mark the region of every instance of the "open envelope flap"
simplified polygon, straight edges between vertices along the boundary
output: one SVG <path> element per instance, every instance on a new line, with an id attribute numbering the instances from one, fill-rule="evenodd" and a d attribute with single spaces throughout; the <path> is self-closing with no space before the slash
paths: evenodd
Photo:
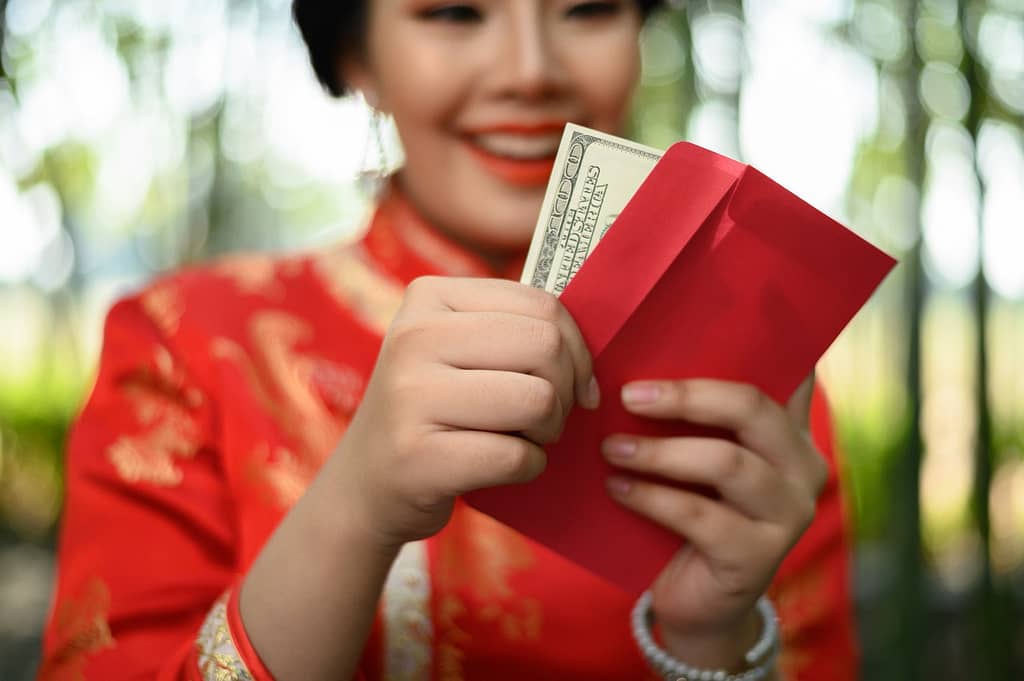
<path id="1" fill-rule="evenodd" d="M 777 401 L 784 403 L 895 263 L 893 259 L 752 168 L 747 167 L 722 210 L 716 210 L 675 259 L 602 352 L 599 361 L 625 381 L 647 378 L 711 377 L 754 384 Z M 598 376 L 603 389 L 615 391 L 621 386 L 606 373 Z"/>
<path id="2" fill-rule="evenodd" d="M 572 313 L 592 353 L 599 354 L 661 277 L 668 267 L 733 186 L 744 166 L 692 144 L 680 143 L 671 147 L 653 169 L 560 297 Z M 718 159 L 729 162 L 732 166 L 715 163 Z"/>
<path id="3" fill-rule="evenodd" d="M 763 274 L 757 295 L 749 298 L 763 313 L 757 318 L 757 329 L 766 336 L 811 346 L 807 351 L 814 356 L 806 368 L 810 369 L 896 264 L 896 260 L 804 201 L 753 167 L 747 167 L 727 207 L 723 230 L 737 229 L 729 238 L 735 272 L 751 267 Z M 766 381 L 761 387 L 778 401 L 786 400 L 803 378 L 802 374 L 785 380 L 780 375 L 776 382 Z M 791 351 L 785 344 L 780 344 L 780 351 Z"/>

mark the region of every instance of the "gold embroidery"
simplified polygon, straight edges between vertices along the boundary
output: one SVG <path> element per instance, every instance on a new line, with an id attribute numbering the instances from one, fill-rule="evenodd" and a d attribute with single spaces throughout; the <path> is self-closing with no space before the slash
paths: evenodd
<path id="1" fill-rule="evenodd" d="M 288 446 L 271 447 L 265 443 L 256 446 L 249 459 L 248 478 L 267 490 L 270 499 L 282 508 L 289 508 L 302 494 L 340 438 L 362 396 L 365 381 L 354 368 L 336 365 L 323 359 L 302 353 L 298 348 L 312 339 L 312 328 L 300 319 L 278 311 L 270 310 L 254 313 L 249 325 L 251 353 L 233 340 L 217 337 L 210 346 L 214 356 L 234 363 L 243 371 L 257 400 L 289 440 Z"/>
<path id="2" fill-rule="evenodd" d="M 330 408 L 343 415 L 352 415 L 360 404 L 365 387 L 365 381 L 361 373 L 349 366 L 344 366 L 323 360 L 315 360 L 311 377 L 314 387 L 320 392 L 321 396 Z"/>
<path id="3" fill-rule="evenodd" d="M 430 585 L 425 542 L 420 541 L 407 544 L 403 547 L 391 569 L 383 592 L 383 608 L 385 655 L 385 680 L 390 681 L 425 681 L 430 678 L 433 629 L 430 612 Z"/>
<path id="4" fill-rule="evenodd" d="M 539 641 L 543 619 L 543 608 L 539 600 L 534 598 L 523 598 L 518 605 L 522 612 L 514 612 L 506 611 L 496 604 L 487 604 L 477 613 L 482 621 L 495 623 L 500 629 L 505 639 L 511 642 L 530 641 Z"/>
<path id="5" fill-rule="evenodd" d="M 439 607 L 439 625 L 440 633 L 438 643 L 438 668 L 440 681 L 464 681 L 463 662 L 465 656 L 464 647 L 471 639 L 470 635 L 458 625 L 457 620 L 466 613 L 466 606 L 460 598 L 452 594 L 447 594 L 441 600 Z"/>
<path id="6" fill-rule="evenodd" d="M 167 348 L 159 346 L 154 353 L 155 374 L 144 371 L 130 377 L 121 388 L 130 402 L 142 431 L 136 434 L 120 436 L 107 450 L 107 457 L 123 480 L 132 484 L 143 482 L 166 487 L 179 485 L 182 479 L 182 471 L 176 464 L 176 460 L 193 458 L 201 445 L 201 431 L 189 409 L 203 402 L 202 394 L 195 387 L 186 387 L 183 373 L 177 368 Z"/>
<path id="7" fill-rule="evenodd" d="M 177 333 L 185 307 L 176 284 L 172 281 L 164 281 L 153 286 L 140 296 L 140 303 L 144 312 L 164 335 L 170 337 Z"/>
<path id="8" fill-rule="evenodd" d="M 457 508 L 449 525 L 438 537 L 438 563 L 435 577 L 438 584 L 438 592 L 446 598 L 456 598 L 439 617 L 439 662 L 450 670 L 462 669 L 456 664 L 465 655 L 460 647 L 468 638 L 455 620 L 466 614 L 472 614 L 480 624 L 495 627 L 509 644 L 540 641 L 543 628 L 543 607 L 539 599 L 518 595 L 509 581 L 514 573 L 531 568 L 537 562 L 532 547 L 526 538 L 489 517 L 461 503 Z M 472 611 L 453 594 L 472 594 Z"/>
<path id="9" fill-rule="evenodd" d="M 497 602 L 515 595 L 509 583 L 510 573 L 527 569 L 533 566 L 536 560 L 531 546 L 526 538 L 488 516 L 464 505 L 459 506 L 449 530 L 439 534 L 439 548 L 440 554 L 438 579 L 446 590 L 469 589 L 483 602 Z"/>
<path id="10" fill-rule="evenodd" d="M 232 638 L 227 618 L 227 602 L 230 592 L 223 595 L 210 610 L 197 636 L 198 662 L 201 676 L 204 681 L 254 681 L 254 678 L 242 659 Z"/>
<path id="11" fill-rule="evenodd" d="M 277 263 L 271 256 L 256 254 L 226 256 L 212 265 L 212 272 L 231 280 L 241 293 L 256 295 L 265 295 L 272 298 L 278 298 L 283 295 L 284 290 L 277 278 Z"/>
<path id="12" fill-rule="evenodd" d="M 275 392 L 279 395 L 285 408 L 279 412 L 285 429 L 319 464 L 337 442 L 344 429 L 313 391 L 312 376 L 317 361 L 295 350 L 295 346 L 310 339 L 312 335 L 310 327 L 297 318 L 275 311 L 269 311 L 254 314 L 250 323 L 250 338 L 259 363 Z"/>
<path id="13" fill-rule="evenodd" d="M 286 447 L 278 447 L 272 450 L 266 443 L 261 443 L 254 449 L 246 468 L 247 477 L 257 488 L 266 492 L 265 501 L 281 508 L 289 508 L 297 502 L 315 476 L 317 468 L 308 464 L 305 460 Z"/>
<path id="14" fill-rule="evenodd" d="M 84 678 L 83 673 L 87 657 L 99 651 L 116 647 L 107 619 L 111 601 L 109 589 L 101 579 L 93 578 L 84 584 L 76 596 L 67 598 L 59 605 L 54 615 L 54 635 L 57 642 L 55 653 L 45 661 L 39 675 L 40 681 L 78 681 Z"/>
<path id="15" fill-rule="evenodd" d="M 398 309 L 404 294 L 404 287 L 379 269 L 361 246 L 348 246 L 329 250 L 318 257 L 314 264 L 314 270 L 330 294 L 338 300 L 343 307 L 351 310 L 367 327 L 381 335 L 385 333 Z"/>

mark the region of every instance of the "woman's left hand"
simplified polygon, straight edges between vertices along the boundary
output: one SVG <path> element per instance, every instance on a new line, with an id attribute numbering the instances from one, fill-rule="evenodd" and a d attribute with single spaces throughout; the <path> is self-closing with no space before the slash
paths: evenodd
<path id="1" fill-rule="evenodd" d="M 652 585 L 654 613 L 668 650 L 694 665 L 734 667 L 758 637 L 761 626 L 756 610 L 757 599 L 765 592 L 783 558 L 810 524 L 829 469 L 813 443 L 808 429 L 810 401 L 814 384 L 813 374 L 798 389 L 784 408 L 752 386 L 713 380 L 645 381 L 625 386 L 622 397 L 625 408 L 637 415 L 718 427 L 734 433 L 735 441 L 700 437 L 655 438 L 615 435 L 605 441 L 603 449 L 608 461 L 623 471 L 607 481 L 610 494 L 622 505 L 678 533 L 687 542 Z M 715 497 L 630 476 L 630 472 L 656 475 L 675 482 L 699 485 L 714 491 Z"/>

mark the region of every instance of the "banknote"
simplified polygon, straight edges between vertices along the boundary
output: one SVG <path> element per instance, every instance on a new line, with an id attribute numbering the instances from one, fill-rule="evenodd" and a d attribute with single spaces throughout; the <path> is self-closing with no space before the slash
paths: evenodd
<path id="1" fill-rule="evenodd" d="M 568 123 L 562 138 L 520 282 L 558 294 L 562 292 L 661 157 L 663 152 L 631 141 Z"/>

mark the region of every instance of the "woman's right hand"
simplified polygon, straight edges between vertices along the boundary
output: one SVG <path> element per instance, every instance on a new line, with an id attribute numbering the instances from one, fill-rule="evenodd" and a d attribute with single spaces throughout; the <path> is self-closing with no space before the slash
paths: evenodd
<path id="1" fill-rule="evenodd" d="M 546 292 L 505 280 L 428 277 L 413 281 L 384 341 L 363 401 L 330 462 L 347 499 L 352 500 L 366 528 L 387 547 L 433 535 L 448 522 L 456 496 L 479 488 L 530 481 L 543 471 L 547 457 L 540 446 L 558 439 L 574 401 L 590 409 L 600 401 L 590 356 L 577 325 L 556 297 Z"/>

